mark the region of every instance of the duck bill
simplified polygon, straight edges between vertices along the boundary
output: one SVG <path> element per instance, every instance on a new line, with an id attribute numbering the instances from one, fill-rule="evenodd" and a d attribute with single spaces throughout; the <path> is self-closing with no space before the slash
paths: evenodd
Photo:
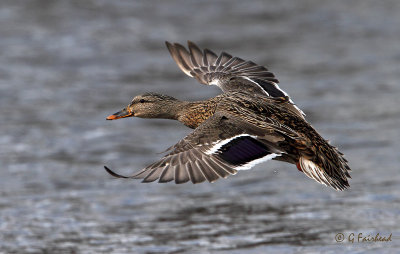
<path id="1" fill-rule="evenodd" d="M 130 117 L 134 115 L 134 114 L 135 113 L 131 112 L 125 108 L 124 109 L 111 115 L 106 118 L 106 120 L 114 120 L 122 118 Z"/>

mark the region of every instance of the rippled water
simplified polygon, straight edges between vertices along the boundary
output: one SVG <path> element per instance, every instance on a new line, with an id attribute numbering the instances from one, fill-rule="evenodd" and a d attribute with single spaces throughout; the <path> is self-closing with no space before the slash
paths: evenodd
<path id="1" fill-rule="evenodd" d="M 367 253 L 395 253 L 400 251 L 400 180 L 399 171 L 400 109 L 398 102 L 400 91 L 400 1 L 253 1 L 140 1 L 25 1 L 5 0 L 0 3 L 0 159 L 1 163 L 0 178 L 0 252 L 9 253 L 276 253 L 338 253 L 342 252 Z M 128 174 L 159 158 L 159 153 L 191 131 L 177 122 L 162 120 L 127 119 L 116 121 L 105 121 L 105 117 L 126 105 L 135 94 L 156 90 L 182 99 L 203 99 L 219 94 L 218 89 L 202 86 L 182 74 L 172 61 L 163 43 L 167 40 L 184 43 L 188 39 L 218 52 L 224 51 L 268 66 L 281 81 L 281 85 L 307 114 L 307 119 L 328 139 L 345 153 L 353 170 L 350 191 L 336 192 L 314 182 L 298 172 L 294 166 L 277 162 L 270 162 L 213 184 L 206 183 L 198 185 L 144 184 L 131 180 L 112 179 L 103 169 L 104 164 Z M 393 235 L 391 242 L 363 243 L 335 242 L 336 233 L 352 234 Z"/>

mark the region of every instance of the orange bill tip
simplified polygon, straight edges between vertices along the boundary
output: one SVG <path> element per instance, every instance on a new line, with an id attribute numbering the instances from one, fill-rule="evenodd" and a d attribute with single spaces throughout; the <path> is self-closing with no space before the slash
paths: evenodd
<path id="1" fill-rule="evenodd" d="M 110 115 L 105 119 L 108 120 L 115 120 L 119 118 L 119 117 L 113 114 L 114 115 Z"/>
<path id="2" fill-rule="evenodd" d="M 108 116 L 106 119 L 107 120 L 114 120 L 122 118 L 130 117 L 134 115 L 133 112 L 130 111 L 125 108 L 125 109 L 122 110 L 113 114 Z"/>

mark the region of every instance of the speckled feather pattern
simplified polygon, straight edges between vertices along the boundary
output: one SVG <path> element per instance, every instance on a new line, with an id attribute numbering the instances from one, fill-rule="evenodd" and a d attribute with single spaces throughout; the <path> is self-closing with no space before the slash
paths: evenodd
<path id="1" fill-rule="evenodd" d="M 136 96 L 131 104 L 121 112 L 131 112 L 137 117 L 174 119 L 195 130 L 165 151 L 167 155 L 130 177 L 142 179 L 144 183 L 154 181 L 182 183 L 186 182 L 199 183 L 206 181 L 213 182 L 220 178 L 225 178 L 236 173 L 238 170 L 250 168 L 260 162 L 271 159 L 287 162 L 296 165 L 298 169 L 314 180 L 338 190 L 343 190 L 349 187 L 348 179 L 350 169 L 346 160 L 336 147 L 331 145 L 305 120 L 303 112 L 295 105 L 286 92 L 279 88 L 275 76 L 264 67 L 223 52 L 218 56 L 208 49 L 201 51 L 194 43 L 188 42 L 189 52 L 182 45 L 166 43 L 171 55 L 182 71 L 189 76 L 197 79 L 200 83 L 208 85 L 217 85 L 224 93 L 208 100 L 193 102 L 181 101 L 169 96 L 151 93 Z M 125 177 L 115 173 L 106 167 L 107 171 L 114 176 Z"/>
<path id="2" fill-rule="evenodd" d="M 298 160 L 301 155 L 316 163 L 327 175 L 330 180 L 329 184 L 338 189 L 342 189 L 348 187 L 347 177 L 351 177 L 348 172 L 350 168 L 340 152 L 319 135 L 317 131 L 307 122 L 289 109 L 284 106 L 288 103 L 287 98 L 273 98 L 261 95 L 254 95 L 250 98 L 247 93 L 239 92 L 232 92 L 223 94 L 202 102 L 194 102 L 182 118 L 177 120 L 192 128 L 196 128 L 216 112 L 227 114 L 239 118 L 247 123 L 262 129 L 265 133 L 281 135 L 285 138 L 276 145 Z M 225 126 L 224 129 L 226 133 L 236 133 Z M 192 141 L 193 144 L 197 145 L 201 143 Z M 221 128 L 221 126 L 214 126 L 214 128 Z"/>

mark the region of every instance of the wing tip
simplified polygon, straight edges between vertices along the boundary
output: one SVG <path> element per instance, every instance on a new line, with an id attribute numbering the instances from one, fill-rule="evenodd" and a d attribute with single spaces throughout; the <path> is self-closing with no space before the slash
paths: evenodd
<path id="1" fill-rule="evenodd" d="M 118 178 L 126 178 L 124 179 L 129 178 L 131 177 L 124 176 L 116 173 L 106 166 L 104 166 L 104 168 L 107 172 L 108 173 L 112 176 Z"/>
<path id="2" fill-rule="evenodd" d="M 187 40 L 187 43 L 189 48 L 194 47 L 195 48 L 199 48 L 193 41 L 189 40 Z"/>
<path id="3" fill-rule="evenodd" d="M 173 44 L 167 41 L 165 41 L 165 44 L 167 48 L 170 52 L 173 50 Z"/>

